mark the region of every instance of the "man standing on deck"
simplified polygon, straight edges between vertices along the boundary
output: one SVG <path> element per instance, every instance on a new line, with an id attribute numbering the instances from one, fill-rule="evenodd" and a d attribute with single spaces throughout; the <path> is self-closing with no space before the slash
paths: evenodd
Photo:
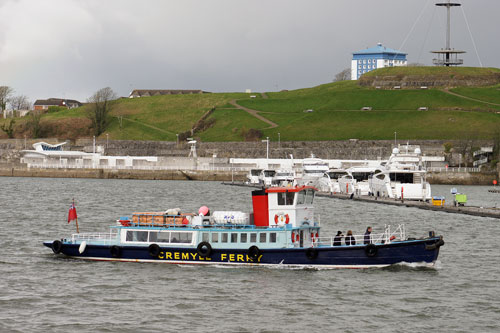
<path id="1" fill-rule="evenodd" d="M 364 235 L 364 244 L 370 244 L 372 243 L 371 236 L 372 229 L 369 225 L 369 228 L 368 226 Z"/>

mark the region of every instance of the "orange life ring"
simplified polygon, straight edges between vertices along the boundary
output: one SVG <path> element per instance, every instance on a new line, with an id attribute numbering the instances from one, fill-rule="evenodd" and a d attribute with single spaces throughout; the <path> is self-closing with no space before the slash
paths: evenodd
<path id="1" fill-rule="evenodd" d="M 275 214 L 274 220 L 277 225 L 279 221 L 283 222 L 283 218 L 286 225 L 287 224 L 288 224 L 290 220 L 289 215 L 287 214 L 279 214 L 281 215 Z"/>

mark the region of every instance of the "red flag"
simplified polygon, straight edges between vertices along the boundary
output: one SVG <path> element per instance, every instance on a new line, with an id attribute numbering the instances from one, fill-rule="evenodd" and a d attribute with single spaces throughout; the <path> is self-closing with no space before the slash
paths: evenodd
<path id="1" fill-rule="evenodd" d="M 73 202 L 69 210 L 68 215 L 68 223 L 70 223 L 72 221 L 77 219 L 77 215 L 76 208 Z"/>

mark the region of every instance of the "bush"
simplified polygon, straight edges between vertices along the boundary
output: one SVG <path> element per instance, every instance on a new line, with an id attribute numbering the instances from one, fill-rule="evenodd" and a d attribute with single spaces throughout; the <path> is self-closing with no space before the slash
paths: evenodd
<path id="1" fill-rule="evenodd" d="M 47 113 L 48 112 L 49 113 L 59 112 L 60 111 L 67 110 L 67 108 L 66 107 L 58 106 L 50 106 L 49 105 Z"/>

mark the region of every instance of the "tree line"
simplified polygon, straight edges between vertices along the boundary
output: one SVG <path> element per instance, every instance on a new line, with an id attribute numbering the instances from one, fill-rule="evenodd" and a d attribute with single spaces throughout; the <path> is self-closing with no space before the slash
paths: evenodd
<path id="1" fill-rule="evenodd" d="M 13 112 L 13 116 L 17 110 L 30 110 L 27 118 L 24 122 L 23 128 L 16 126 L 16 119 L 13 117 L 8 121 L 0 125 L 0 130 L 4 131 L 9 138 L 14 138 L 16 130 L 29 130 L 33 138 L 38 138 L 42 136 L 44 127 L 42 120 L 42 116 L 47 111 L 43 110 L 31 110 L 32 105 L 27 96 L 23 95 L 14 96 L 14 89 L 8 86 L 0 86 L 0 112 L 3 114 L 9 106 Z M 90 121 L 89 128 L 96 137 L 105 132 L 110 121 L 109 116 L 113 103 L 117 98 L 116 94 L 109 86 L 98 90 L 88 98 L 85 107 L 86 116 Z"/>

